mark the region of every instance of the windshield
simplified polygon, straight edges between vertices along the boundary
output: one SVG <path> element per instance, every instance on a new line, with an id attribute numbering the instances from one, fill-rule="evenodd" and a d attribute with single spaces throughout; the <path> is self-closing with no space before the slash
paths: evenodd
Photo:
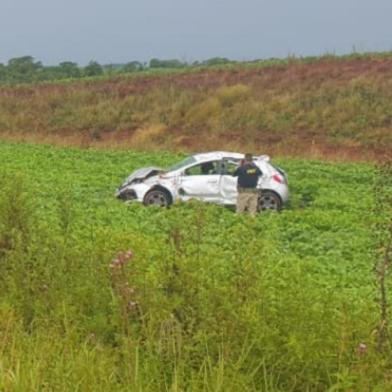
<path id="1" fill-rule="evenodd" d="M 196 159 L 192 156 L 191 156 L 176 164 L 168 168 L 168 172 L 174 171 L 182 168 L 196 162 Z"/>

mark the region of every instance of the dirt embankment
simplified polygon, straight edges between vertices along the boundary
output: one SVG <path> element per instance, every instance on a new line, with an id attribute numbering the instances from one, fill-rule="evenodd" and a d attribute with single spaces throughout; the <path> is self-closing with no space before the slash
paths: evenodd
<path id="1" fill-rule="evenodd" d="M 226 69 L 192 71 L 169 75 L 141 75 L 133 77 L 120 77 L 103 80 L 0 88 L 0 137 L 9 140 L 20 140 L 86 147 L 187 150 L 192 151 L 215 149 L 246 150 L 273 154 L 347 160 L 368 160 L 392 154 L 392 59 L 359 58 L 355 59 L 326 59 L 308 63 L 299 62 L 267 67 L 240 65 Z"/>

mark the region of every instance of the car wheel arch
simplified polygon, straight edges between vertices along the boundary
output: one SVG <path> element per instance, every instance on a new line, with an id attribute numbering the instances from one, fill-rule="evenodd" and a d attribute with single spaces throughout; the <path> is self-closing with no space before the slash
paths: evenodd
<path id="1" fill-rule="evenodd" d="M 143 203 L 146 204 L 146 198 L 150 192 L 155 191 L 160 191 L 166 194 L 168 198 L 168 205 L 174 204 L 173 203 L 173 196 L 169 189 L 161 185 L 156 185 L 152 187 L 145 193 L 145 194 L 143 198 Z"/>
<path id="2" fill-rule="evenodd" d="M 263 195 L 270 195 L 276 198 L 278 203 L 277 206 L 276 210 L 280 212 L 283 206 L 283 201 L 281 197 L 277 191 L 270 189 L 265 188 L 267 189 L 261 189 L 261 190 L 258 203 L 260 208 L 260 200 L 262 199 Z M 267 209 L 271 209 L 273 208 L 269 208 Z"/>

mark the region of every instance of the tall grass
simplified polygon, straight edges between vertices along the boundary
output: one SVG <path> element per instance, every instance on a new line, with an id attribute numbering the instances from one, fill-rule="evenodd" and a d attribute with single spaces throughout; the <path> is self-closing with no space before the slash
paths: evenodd
<path id="1" fill-rule="evenodd" d="M 6 165 L 11 172 L 1 171 L 0 235 L 0 389 L 8 391 L 74 390 L 197 391 L 265 391 L 386 390 L 390 389 L 389 347 L 379 353 L 375 328 L 379 323 L 379 308 L 375 293 L 369 222 L 375 218 L 369 208 L 371 170 L 361 166 L 332 168 L 317 162 L 307 166 L 302 162 L 292 164 L 292 208 L 279 215 L 265 215 L 252 220 L 214 206 L 193 202 L 163 210 L 117 204 L 106 189 L 113 176 L 113 163 L 120 158 L 113 153 L 108 159 L 86 151 L 84 158 L 71 157 L 67 151 L 42 150 L 47 163 L 21 147 L 15 146 L 14 161 Z M 34 164 L 35 170 L 24 168 L 23 162 Z"/>
<path id="2" fill-rule="evenodd" d="M 142 148 L 174 149 L 178 148 L 199 149 L 236 146 L 242 148 L 288 150 L 298 148 L 303 152 L 309 150 L 309 144 L 315 144 L 333 149 L 339 147 L 354 151 L 367 152 L 391 149 L 391 118 L 390 105 L 391 97 L 390 58 L 376 59 L 361 57 L 357 59 L 326 59 L 310 63 L 292 61 L 284 65 L 261 68 L 238 66 L 224 69 L 198 71 L 171 75 L 154 75 L 128 79 L 119 78 L 82 82 L 36 86 L 2 87 L 0 91 L 0 135 L 13 138 L 60 138 L 84 145 L 96 144 L 120 144 Z M 159 137 L 148 135 L 152 129 L 167 129 Z"/>

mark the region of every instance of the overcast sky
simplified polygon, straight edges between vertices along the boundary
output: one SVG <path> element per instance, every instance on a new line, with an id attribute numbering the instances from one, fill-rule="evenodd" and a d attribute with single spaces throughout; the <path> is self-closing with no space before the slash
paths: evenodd
<path id="1" fill-rule="evenodd" d="M 290 54 L 301 56 L 333 52 L 337 54 L 350 53 L 354 48 L 358 51 L 375 51 L 392 50 L 392 0 L 109 0 L 0 0 L 0 62 L 6 63 L 12 57 L 30 55 L 48 65 L 53 65 L 65 60 L 71 60 L 83 65 L 92 59 L 102 63 L 122 63 L 134 60 L 147 61 L 154 57 L 163 59 L 176 58 L 188 61 L 201 60 L 212 57 L 226 57 L 237 60 L 245 60 L 274 57 L 285 57 Z"/>

